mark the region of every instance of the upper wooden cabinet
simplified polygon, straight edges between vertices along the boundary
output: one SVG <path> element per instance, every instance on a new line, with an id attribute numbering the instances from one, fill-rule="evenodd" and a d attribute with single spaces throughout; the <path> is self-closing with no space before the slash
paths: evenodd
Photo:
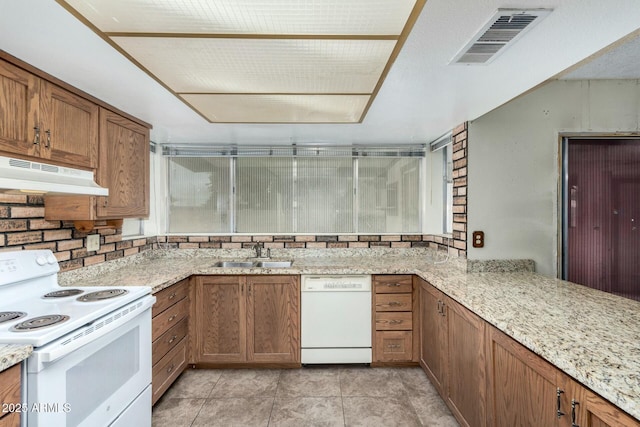
<path id="1" fill-rule="evenodd" d="M 149 170 L 150 154 L 149 129 L 108 110 L 100 108 L 100 163 L 98 169 L 97 179 L 99 184 L 109 189 L 109 196 L 100 200 L 97 206 L 97 218 L 147 217 L 149 213 Z"/>
<path id="2" fill-rule="evenodd" d="M 98 136 L 98 105 L 9 63 L 0 60 L 0 151 L 79 167 L 95 168 L 97 164 Z"/>
<path id="3" fill-rule="evenodd" d="M 93 220 L 144 217 L 149 215 L 150 150 L 149 145 L 149 129 L 120 115 L 101 107 L 99 115 L 100 120 L 99 157 L 96 179 L 98 184 L 109 189 L 109 195 L 105 197 L 91 196 L 46 196 L 45 201 L 45 218 L 49 220 Z"/>

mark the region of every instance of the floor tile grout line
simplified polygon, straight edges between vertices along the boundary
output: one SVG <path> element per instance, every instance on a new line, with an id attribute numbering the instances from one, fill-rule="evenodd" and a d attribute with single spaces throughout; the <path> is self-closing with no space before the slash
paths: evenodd
<path id="1" fill-rule="evenodd" d="M 272 405 L 269 417 L 267 424 L 267 427 L 271 424 L 271 419 L 273 415 L 273 411 L 275 406 L 277 393 L 280 382 L 282 375 L 282 370 L 279 370 L 278 379 L 276 384 L 276 388 L 274 393 Z"/>

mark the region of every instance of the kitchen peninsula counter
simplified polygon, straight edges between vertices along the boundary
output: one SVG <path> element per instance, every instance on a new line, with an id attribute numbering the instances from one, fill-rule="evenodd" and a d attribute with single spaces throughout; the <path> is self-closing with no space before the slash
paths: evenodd
<path id="1" fill-rule="evenodd" d="M 640 421 L 640 303 L 561 280 L 548 278 L 529 271 L 467 273 L 467 260 L 445 257 L 443 253 L 427 249 L 395 250 L 389 248 L 361 250 L 276 250 L 274 258 L 294 259 L 292 268 L 220 268 L 213 265 L 221 259 L 242 259 L 251 257 L 250 250 L 157 250 L 130 257 L 60 274 L 61 285 L 104 286 L 151 286 L 154 293 L 192 275 L 277 274 L 416 274 L 479 316 Z M 491 266 L 495 269 L 517 270 L 527 263 L 509 261 Z"/>

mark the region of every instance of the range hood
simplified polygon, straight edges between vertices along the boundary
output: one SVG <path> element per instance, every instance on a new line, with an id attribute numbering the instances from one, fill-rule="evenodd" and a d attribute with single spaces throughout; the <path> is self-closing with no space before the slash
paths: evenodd
<path id="1" fill-rule="evenodd" d="M 0 156 L 0 192 L 9 193 L 41 193 L 63 195 L 85 195 L 108 196 L 108 189 L 100 186 L 94 182 L 94 172 L 48 164 Z"/>

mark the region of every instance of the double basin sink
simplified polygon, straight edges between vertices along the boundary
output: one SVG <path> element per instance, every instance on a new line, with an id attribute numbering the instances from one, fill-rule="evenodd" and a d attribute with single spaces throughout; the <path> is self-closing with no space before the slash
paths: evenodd
<path id="1" fill-rule="evenodd" d="M 289 260 L 265 260 L 249 261 L 251 260 L 243 261 L 230 260 L 228 261 L 220 261 L 214 264 L 213 267 L 230 268 L 251 268 L 255 267 L 260 268 L 286 268 L 291 267 L 293 261 Z"/>

